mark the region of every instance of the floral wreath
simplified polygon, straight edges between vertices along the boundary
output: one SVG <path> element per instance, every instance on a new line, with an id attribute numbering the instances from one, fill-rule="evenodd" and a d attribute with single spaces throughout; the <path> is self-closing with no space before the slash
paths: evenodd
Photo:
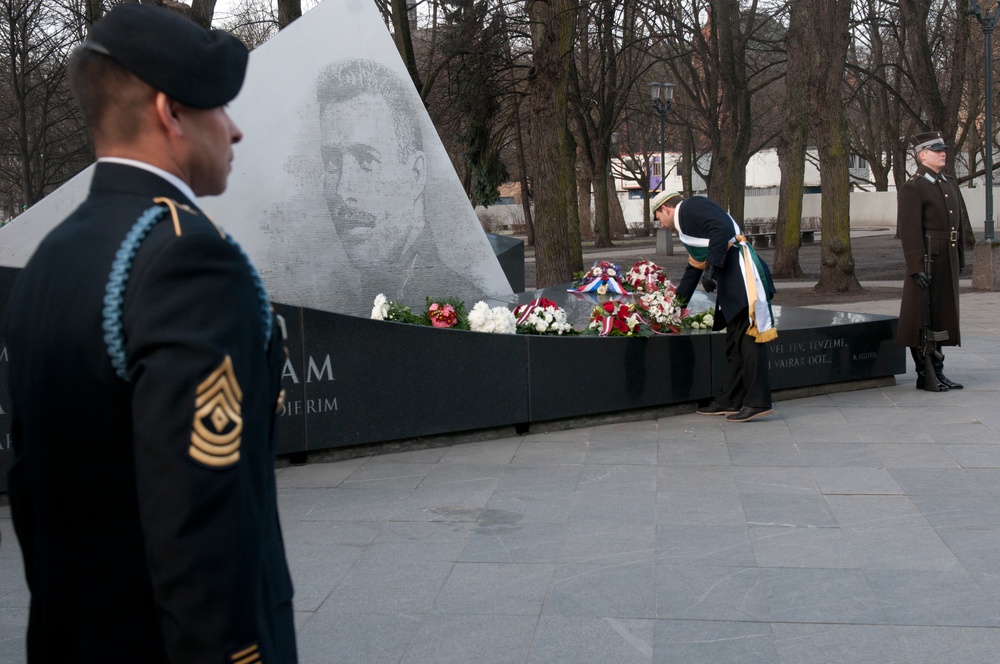
<path id="1" fill-rule="evenodd" d="M 527 304 L 521 305 L 515 308 L 513 314 L 516 320 L 516 328 L 518 334 L 546 334 L 569 335 L 578 333 L 568 321 L 566 311 L 547 298 L 538 298 Z"/>
<path id="2" fill-rule="evenodd" d="M 603 336 L 638 336 L 645 337 L 652 336 L 654 332 L 633 304 L 610 301 L 592 309 L 589 325 L 586 332 Z"/>
<path id="3" fill-rule="evenodd" d="M 623 273 L 619 265 L 608 261 L 597 261 L 589 271 L 585 272 L 575 287 L 568 290 L 571 292 L 607 294 L 611 293 L 623 295 L 632 294 L 622 285 L 621 278 Z"/>
<path id="4" fill-rule="evenodd" d="M 636 262 L 625 275 L 624 282 L 636 291 L 648 293 L 666 288 L 671 284 L 664 269 L 652 261 L 643 259 Z"/>

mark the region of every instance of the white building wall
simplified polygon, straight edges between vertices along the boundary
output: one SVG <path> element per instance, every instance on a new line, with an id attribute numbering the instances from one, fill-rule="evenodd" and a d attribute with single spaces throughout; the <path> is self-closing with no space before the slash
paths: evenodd
<path id="1" fill-rule="evenodd" d="M 896 224 L 896 192 L 859 192 L 850 193 L 850 221 L 852 229 L 894 229 Z M 962 187 L 961 191 L 968 211 L 972 228 L 978 234 L 983 231 L 985 218 L 985 191 L 981 186 L 973 189 Z M 744 219 L 773 219 L 777 217 L 778 195 L 763 196 L 749 196 L 745 198 Z M 640 223 L 642 219 L 642 200 L 627 200 L 627 194 L 619 194 L 627 224 Z M 805 194 L 803 198 L 803 217 L 821 217 L 821 194 Z M 994 186 L 994 227 L 1000 228 L 996 220 L 1000 201 L 1000 188 Z"/>

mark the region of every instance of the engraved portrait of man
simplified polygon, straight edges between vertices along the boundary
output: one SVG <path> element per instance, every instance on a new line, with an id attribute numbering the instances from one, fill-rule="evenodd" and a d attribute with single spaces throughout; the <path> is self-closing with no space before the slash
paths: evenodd
<path id="1" fill-rule="evenodd" d="M 417 109 L 413 108 L 410 84 L 380 62 L 353 58 L 334 62 L 322 72 L 317 87 L 320 129 L 320 148 L 323 164 L 323 193 L 330 217 L 353 269 L 361 275 L 360 284 L 368 301 L 380 291 L 390 299 L 420 305 L 424 295 L 441 295 L 444 289 L 462 282 L 441 260 L 436 239 L 425 215 L 425 187 L 427 180 L 427 167 Z"/>

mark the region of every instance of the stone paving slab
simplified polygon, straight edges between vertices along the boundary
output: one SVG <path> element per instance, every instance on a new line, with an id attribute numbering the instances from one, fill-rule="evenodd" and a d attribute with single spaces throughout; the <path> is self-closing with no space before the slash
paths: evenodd
<path id="1" fill-rule="evenodd" d="M 766 664 L 1000 662 L 1000 343 L 1000 295 L 973 292 L 962 297 L 963 346 L 947 351 L 948 374 L 968 389 L 936 394 L 915 391 L 912 369 L 893 386 L 779 402 L 767 420 L 741 424 L 693 414 L 603 425 L 278 469 L 280 509 L 295 586 L 300 657 L 303 664 L 367 663 L 667 664 L 712 662 Z M 7 507 L 0 507 L 0 663 L 22 662 L 28 597 Z M 898 302 L 849 304 L 851 310 L 896 315 Z"/>

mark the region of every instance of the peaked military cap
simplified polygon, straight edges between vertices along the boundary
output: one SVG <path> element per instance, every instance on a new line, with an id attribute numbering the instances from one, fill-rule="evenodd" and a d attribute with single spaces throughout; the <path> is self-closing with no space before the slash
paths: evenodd
<path id="1" fill-rule="evenodd" d="M 910 142 L 914 155 L 922 150 L 941 151 L 946 151 L 948 147 L 941 132 L 935 131 L 930 132 L 925 132 L 917 134 L 911 138 Z"/>
<path id="2" fill-rule="evenodd" d="M 225 105 L 236 97 L 243 83 L 249 52 L 240 41 L 225 31 L 207 30 L 180 14 L 155 6 L 135 4 L 123 4 L 114 8 L 93 25 L 83 47 L 107 56 L 155 89 L 163 92 L 174 100 L 195 108 L 207 109 Z"/>

